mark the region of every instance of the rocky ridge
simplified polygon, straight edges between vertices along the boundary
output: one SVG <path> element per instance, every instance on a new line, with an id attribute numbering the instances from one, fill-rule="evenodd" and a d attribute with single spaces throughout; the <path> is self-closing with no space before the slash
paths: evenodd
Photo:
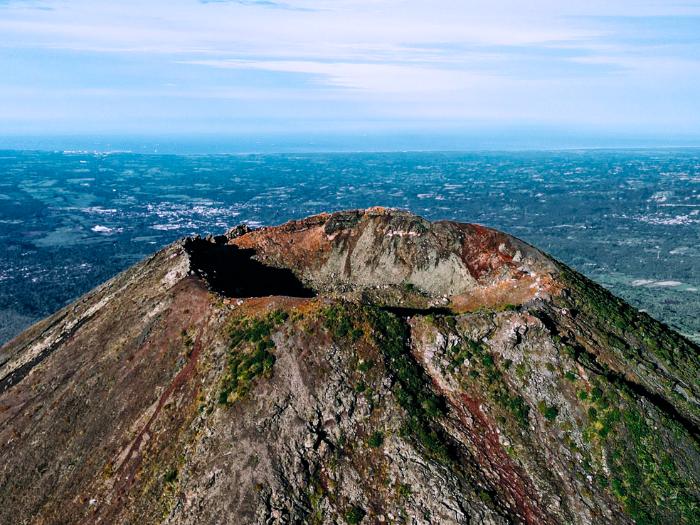
<path id="1" fill-rule="evenodd" d="M 700 351 L 697 346 L 526 243 L 483 226 L 426 220 L 405 212 L 377 208 L 321 215 L 255 231 L 241 225 L 222 236 L 185 239 L 166 248 L 26 331 L 0 350 L 0 523 L 696 523 L 700 509 Z"/>

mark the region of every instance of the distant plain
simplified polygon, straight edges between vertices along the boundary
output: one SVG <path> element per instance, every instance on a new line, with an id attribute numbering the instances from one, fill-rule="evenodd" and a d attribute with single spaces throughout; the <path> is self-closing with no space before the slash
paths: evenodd
<path id="1" fill-rule="evenodd" d="M 170 242 L 187 235 L 219 233 L 243 221 L 254 226 L 274 224 L 324 211 L 381 205 L 408 209 L 429 219 L 446 219 L 479 223 L 506 231 L 553 255 L 695 341 L 700 341 L 700 174 L 700 150 L 695 149 L 480 153 L 375 153 L 227 155 L 153 155 L 118 153 L 0 151 L 0 343 Z"/>

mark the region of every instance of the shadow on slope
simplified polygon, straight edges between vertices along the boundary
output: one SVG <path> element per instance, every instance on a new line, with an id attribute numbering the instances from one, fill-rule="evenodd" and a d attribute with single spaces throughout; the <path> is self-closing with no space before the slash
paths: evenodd
<path id="1" fill-rule="evenodd" d="M 188 240 L 185 244 L 185 248 L 190 258 L 192 271 L 207 282 L 211 290 L 228 297 L 244 298 L 249 297 L 261 297 L 275 295 L 298 297 L 315 297 L 315 292 L 304 285 L 290 269 L 269 266 L 254 259 L 255 249 L 242 249 L 236 246 L 223 243 L 217 243 L 198 238 Z"/>

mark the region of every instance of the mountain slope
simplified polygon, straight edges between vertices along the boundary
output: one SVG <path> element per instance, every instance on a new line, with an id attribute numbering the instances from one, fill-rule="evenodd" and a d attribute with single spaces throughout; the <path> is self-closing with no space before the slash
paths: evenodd
<path id="1" fill-rule="evenodd" d="M 476 225 L 428 221 L 399 210 L 370 209 L 321 215 L 258 231 L 239 226 L 222 237 L 187 239 L 168 247 L 23 333 L 0 351 L 0 523 L 574 523 L 696 523 L 700 506 L 700 352 L 698 347 L 561 264 L 513 237 Z"/>

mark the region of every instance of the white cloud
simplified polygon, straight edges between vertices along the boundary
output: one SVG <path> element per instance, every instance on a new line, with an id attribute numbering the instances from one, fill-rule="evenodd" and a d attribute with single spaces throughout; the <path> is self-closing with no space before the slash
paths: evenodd
<path id="1" fill-rule="evenodd" d="M 468 89 L 488 79 L 486 75 L 474 74 L 467 71 L 442 69 L 413 65 L 404 65 L 373 63 L 325 62 L 311 61 L 281 61 L 277 60 L 259 61 L 224 59 L 195 60 L 187 63 L 221 68 L 236 69 L 249 69 L 313 75 L 318 78 L 318 82 L 331 86 L 355 90 L 376 92 L 392 94 L 397 93 L 414 93 L 418 94 L 452 92 Z"/>
<path id="2" fill-rule="evenodd" d="M 293 5 L 310 10 L 288 11 L 265 9 L 236 2 L 201 4 L 191 1 L 155 2 L 135 2 L 131 0 L 109 3 L 80 0 L 63 0 L 52 4 L 53 11 L 16 10 L 0 19 L 0 30 L 13 45 L 46 45 L 79 49 L 168 51 L 175 52 L 204 50 L 229 53 L 285 54 L 291 52 L 302 54 L 330 54 L 365 48 L 388 54 L 411 43 L 477 45 L 528 45 L 545 42 L 591 38 L 597 33 L 555 16 L 525 14 L 511 5 L 504 11 L 450 1 L 430 2 L 298 2 Z"/>

